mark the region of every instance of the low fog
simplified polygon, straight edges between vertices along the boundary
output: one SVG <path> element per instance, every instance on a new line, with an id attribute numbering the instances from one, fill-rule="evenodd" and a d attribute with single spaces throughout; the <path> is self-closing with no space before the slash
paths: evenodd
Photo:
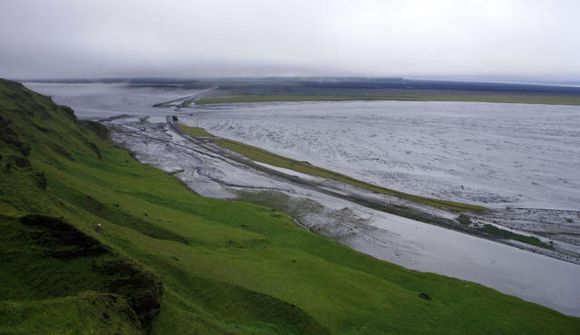
<path id="1" fill-rule="evenodd" d="M 258 0 L 234 1 L 136 0 L 126 1 L 102 0 L 3 0 L 0 5 L 0 77 L 29 78 L 152 76 L 195 77 L 230 76 L 387 76 L 551 80 L 578 80 L 580 76 L 580 31 L 577 21 L 580 10 L 580 2 L 572 0 L 505 0 L 439 1 L 421 0 L 401 1 L 343 0 L 323 1 L 302 0 L 290 1 Z"/>

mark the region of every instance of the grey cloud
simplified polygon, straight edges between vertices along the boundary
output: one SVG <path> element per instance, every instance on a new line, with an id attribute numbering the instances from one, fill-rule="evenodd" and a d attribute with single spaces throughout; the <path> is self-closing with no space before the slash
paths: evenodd
<path id="1" fill-rule="evenodd" d="M 347 75 L 376 76 L 508 76 L 553 79 L 578 79 L 580 75 L 580 30 L 577 22 L 580 2 L 572 0 L 462 0 L 354 1 L 296 0 L 292 1 L 262 0 L 229 1 L 143 0 L 135 1 L 91 0 L 1 0 L 0 8 L 0 76 L 21 78 L 40 77 L 180 76 Z"/>

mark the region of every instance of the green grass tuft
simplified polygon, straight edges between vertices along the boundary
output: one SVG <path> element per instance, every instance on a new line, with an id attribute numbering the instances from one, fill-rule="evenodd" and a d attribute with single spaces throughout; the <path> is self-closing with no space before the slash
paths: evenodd
<path id="1" fill-rule="evenodd" d="M 192 127 L 186 126 L 182 124 L 177 124 L 178 128 L 187 134 L 193 137 L 204 137 L 215 138 L 215 136 L 211 134 L 204 129 L 199 127 Z"/>
<path id="2" fill-rule="evenodd" d="M 493 235 L 504 239 L 508 239 L 523 242 L 527 244 L 534 245 L 542 248 L 549 249 L 553 249 L 553 246 L 549 244 L 542 241 L 536 237 L 519 234 L 503 229 L 497 227 L 489 224 L 486 224 L 482 227 L 478 229 L 480 230 Z"/>
<path id="3" fill-rule="evenodd" d="M 472 222 L 472 220 L 470 216 L 464 214 L 460 214 L 457 218 L 456 220 L 460 223 L 466 226 L 469 226 Z"/>

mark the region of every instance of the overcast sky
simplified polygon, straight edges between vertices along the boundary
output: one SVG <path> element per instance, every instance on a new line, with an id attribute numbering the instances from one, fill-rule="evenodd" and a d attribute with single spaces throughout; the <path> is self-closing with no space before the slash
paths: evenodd
<path id="1" fill-rule="evenodd" d="M 490 78 L 526 78 L 542 80 L 580 80 L 580 0 L 331 0 L 84 0 L 0 0 L 0 77 L 19 78 L 60 77 L 165 76 L 195 77 L 208 76 L 322 75 Z"/>

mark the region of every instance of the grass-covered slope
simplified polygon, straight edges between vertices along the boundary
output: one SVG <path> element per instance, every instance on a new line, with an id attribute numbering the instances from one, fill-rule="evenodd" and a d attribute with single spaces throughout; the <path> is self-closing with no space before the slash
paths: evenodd
<path id="1" fill-rule="evenodd" d="M 207 199 L 194 194 L 173 177 L 136 161 L 132 156 L 109 141 L 102 127 L 77 121 L 68 109 L 59 108 L 48 99 L 13 83 L 0 81 L 0 156 L 0 278 L 0 333 L 74 333 L 101 334 L 146 332 L 148 316 L 155 315 L 154 298 L 163 291 L 159 313 L 151 322 L 152 334 L 466 334 L 576 334 L 580 328 L 579 320 L 475 284 L 431 274 L 413 272 L 369 257 L 296 227 L 290 218 L 268 208 L 237 201 Z M 50 219 L 45 217 L 21 218 L 30 214 L 41 214 L 63 219 Z M 147 283 L 145 291 L 140 283 Z"/>

